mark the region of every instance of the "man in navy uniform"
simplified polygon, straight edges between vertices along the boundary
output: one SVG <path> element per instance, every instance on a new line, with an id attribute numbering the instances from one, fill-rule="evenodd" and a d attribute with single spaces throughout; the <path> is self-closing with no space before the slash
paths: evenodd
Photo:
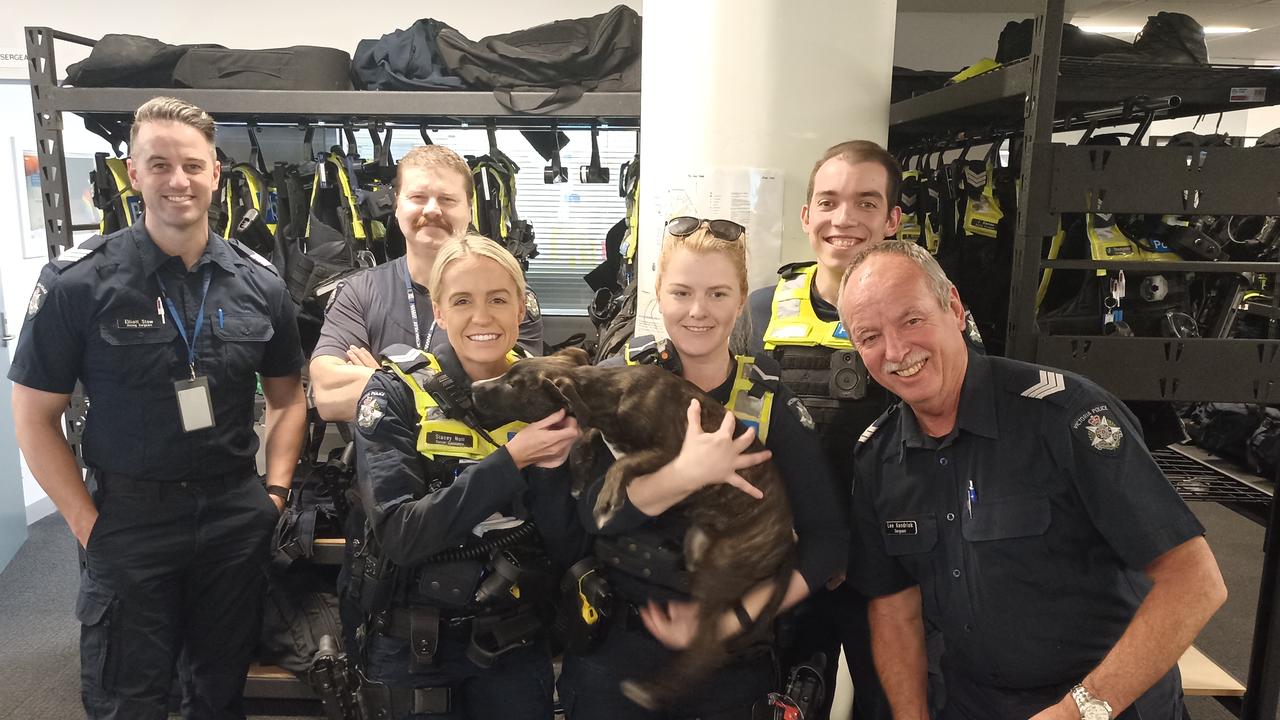
<path id="1" fill-rule="evenodd" d="M 841 317 L 874 380 L 902 400 L 862 433 L 855 451 L 851 580 L 867 596 L 875 662 L 896 718 L 927 719 L 922 616 L 941 628 L 946 641 L 942 664 L 947 696 L 945 720 L 1175 718 L 1183 716 L 1177 661 L 1227 595 L 1201 526 L 1150 457 L 1132 413 L 1113 396 L 1082 377 L 1031 364 L 982 355 L 966 347 L 964 311 L 956 290 L 926 249 L 893 240 L 863 249 L 846 272 L 838 305 Z"/>
<path id="2" fill-rule="evenodd" d="M 35 477 L 54 502 L 83 549 L 80 597 L 82 698 L 89 718 L 166 719 L 174 666 L 180 665 L 185 718 L 244 718 L 241 697 L 258 630 L 270 538 L 289 489 L 302 442 L 306 409 L 299 374 L 303 362 L 294 309 L 283 283 L 267 260 L 210 232 L 206 215 L 221 172 L 214 151 L 214 121 L 199 108 L 174 98 L 154 98 L 137 110 L 131 132 L 128 173 L 146 205 L 142 219 L 131 227 L 71 249 L 44 268 L 31 299 L 10 374 L 18 442 Z M 61 416 L 77 383 L 82 383 L 88 404 L 81 455 L 90 472 L 85 482 L 61 430 Z M 253 426 L 258 375 L 266 402 L 266 488 L 256 474 L 255 457 L 259 442 Z"/>

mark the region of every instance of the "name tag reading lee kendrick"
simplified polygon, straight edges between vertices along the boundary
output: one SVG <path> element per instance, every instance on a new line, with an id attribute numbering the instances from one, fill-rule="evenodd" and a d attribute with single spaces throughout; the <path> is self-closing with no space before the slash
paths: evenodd
<path id="1" fill-rule="evenodd" d="M 918 535 L 917 521 L 912 520 L 895 520 L 884 522 L 885 534 L 892 535 Z"/>
<path id="2" fill-rule="evenodd" d="M 214 426 L 214 419 L 209 388 L 209 382 L 207 376 L 198 376 L 188 380 L 175 381 L 174 385 L 177 397 L 181 420 L 184 432 L 191 432 L 209 428 Z"/>

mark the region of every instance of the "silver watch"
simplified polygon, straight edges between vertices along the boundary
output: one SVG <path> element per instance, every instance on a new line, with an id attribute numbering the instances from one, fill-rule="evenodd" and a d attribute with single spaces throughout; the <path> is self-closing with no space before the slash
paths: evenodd
<path id="1" fill-rule="evenodd" d="M 1071 695 L 1075 702 L 1080 713 L 1081 720 L 1112 720 L 1112 708 L 1106 701 L 1092 695 L 1083 685 L 1079 684 L 1072 688 Z"/>

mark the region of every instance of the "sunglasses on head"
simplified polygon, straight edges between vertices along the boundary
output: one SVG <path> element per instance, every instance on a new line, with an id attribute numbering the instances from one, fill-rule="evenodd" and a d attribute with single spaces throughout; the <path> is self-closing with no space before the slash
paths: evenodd
<path id="1" fill-rule="evenodd" d="M 666 228 L 668 234 L 678 237 L 684 237 L 692 234 L 705 224 L 712 236 L 725 241 L 737 241 L 745 234 L 746 230 L 743 226 L 733 221 L 720 219 L 709 220 L 688 216 L 679 216 L 668 221 Z"/>

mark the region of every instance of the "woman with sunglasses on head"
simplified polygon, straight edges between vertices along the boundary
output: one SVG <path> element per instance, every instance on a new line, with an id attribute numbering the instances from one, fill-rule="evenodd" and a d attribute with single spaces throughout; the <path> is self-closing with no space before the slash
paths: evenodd
<path id="1" fill-rule="evenodd" d="M 551 720 L 553 683 L 550 653 L 539 620 L 562 570 L 586 550 L 585 535 L 577 523 L 566 473 L 561 468 L 579 433 L 575 422 L 561 411 L 529 425 L 478 415 L 470 401 L 471 382 L 500 376 L 517 358 L 513 351 L 525 310 L 523 273 L 512 255 L 490 239 L 470 233 L 440 247 L 429 281 L 435 321 L 451 340 L 430 353 L 405 345 L 389 348 L 383 368 L 373 374 L 358 403 L 356 444 L 360 497 L 368 519 L 351 586 L 366 618 L 361 651 L 369 684 L 363 691 L 377 717 L 452 720 L 502 718 Z"/>
<path id="2" fill-rule="evenodd" d="M 681 546 L 688 526 L 678 507 L 685 498 L 709 484 L 727 483 L 757 497 L 760 493 L 737 473 L 771 458 L 783 476 L 797 531 L 799 562 L 782 603 L 785 609 L 844 572 L 849 531 L 807 414 L 786 389 L 770 381 L 779 371 L 768 357 L 734 356 L 730 343 L 747 298 L 746 229 L 732 221 L 679 217 L 669 221 L 659 259 L 656 289 L 668 342 L 635 338 L 623 357 L 606 360 L 605 364 L 654 362 L 667 367 L 726 405 L 748 429 L 735 439 L 733 426 L 709 433 L 691 421 L 680 455 L 655 473 L 631 480 L 623 508 L 600 527 L 591 512 L 603 482 L 603 471 L 579 499 L 579 515 L 595 538 L 595 556 L 607 559 L 620 546 L 633 557 L 659 558 L 651 564 L 600 564 L 616 601 L 612 617 L 591 648 L 567 650 L 558 689 L 569 720 L 676 720 L 684 717 L 711 720 L 751 720 L 752 710 L 777 684 L 775 664 L 768 645 L 740 654 L 672 707 L 657 711 L 644 709 L 621 694 L 620 682 L 661 673 L 673 651 L 687 646 L 696 631 L 696 606 L 688 595 Z M 740 611 L 723 621 L 728 636 L 742 626 L 763 611 L 773 587 L 765 583 L 742 597 Z M 752 393 L 733 392 L 736 379 L 752 382 Z M 765 443 L 764 453 L 747 450 L 756 434 Z M 695 400 L 687 412 L 692 418 L 700 411 Z"/>

